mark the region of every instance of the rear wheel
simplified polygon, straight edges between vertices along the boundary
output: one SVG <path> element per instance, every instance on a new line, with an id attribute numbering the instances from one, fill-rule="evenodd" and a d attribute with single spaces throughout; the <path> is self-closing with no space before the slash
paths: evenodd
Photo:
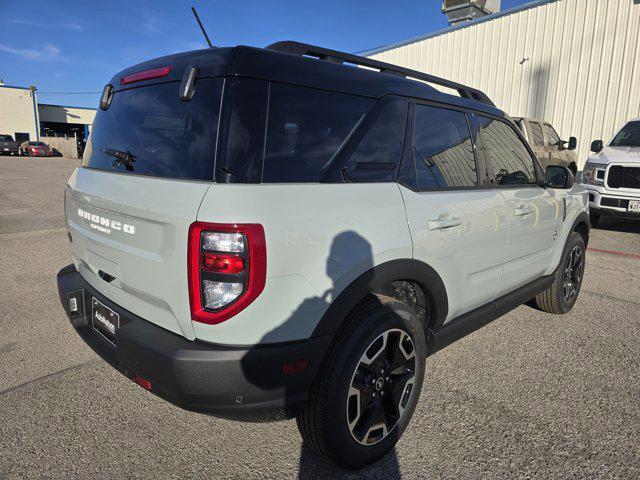
<path id="1" fill-rule="evenodd" d="M 573 307 L 578 297 L 582 283 L 585 265 L 585 245 L 584 240 L 580 234 L 576 232 L 572 232 L 567 240 L 560 265 L 554 274 L 554 280 L 552 285 L 546 290 L 535 297 L 534 302 L 539 309 L 548 313 L 559 314 L 564 314 L 569 312 Z"/>
<path id="2" fill-rule="evenodd" d="M 426 354 L 425 336 L 422 324 L 407 305 L 385 296 L 372 296 L 348 318 L 346 327 L 336 340 L 318 380 L 311 389 L 307 406 L 296 420 L 305 444 L 319 455 L 341 467 L 352 469 L 362 468 L 380 459 L 395 445 L 410 421 L 422 387 Z"/>

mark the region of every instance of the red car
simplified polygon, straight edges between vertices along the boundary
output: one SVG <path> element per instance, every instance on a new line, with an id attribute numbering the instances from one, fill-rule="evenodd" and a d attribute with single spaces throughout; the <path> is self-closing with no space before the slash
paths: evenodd
<path id="1" fill-rule="evenodd" d="M 43 142 L 35 141 L 29 141 L 23 142 L 20 146 L 19 153 L 20 155 L 31 156 L 54 156 L 54 151 L 48 145 Z"/>

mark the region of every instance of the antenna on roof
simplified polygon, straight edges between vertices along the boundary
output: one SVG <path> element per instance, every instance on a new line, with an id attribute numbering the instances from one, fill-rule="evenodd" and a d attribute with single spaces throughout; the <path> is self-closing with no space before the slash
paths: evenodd
<path id="1" fill-rule="evenodd" d="M 211 42 L 203 25 L 200 20 L 195 8 L 192 5 L 191 9 L 200 28 L 208 44 L 209 48 L 216 48 Z"/>

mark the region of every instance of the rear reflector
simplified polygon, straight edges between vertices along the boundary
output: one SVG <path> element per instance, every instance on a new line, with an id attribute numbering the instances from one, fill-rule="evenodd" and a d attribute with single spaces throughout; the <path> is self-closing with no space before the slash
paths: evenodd
<path id="1" fill-rule="evenodd" d="M 282 368 L 282 373 L 285 375 L 289 375 L 298 373 L 302 372 L 307 369 L 311 361 L 307 358 L 306 359 L 302 359 L 290 362 L 283 363 Z"/>
<path id="2" fill-rule="evenodd" d="M 123 85 L 140 81 L 147 80 L 155 78 L 160 78 L 168 75 L 171 70 L 172 66 L 168 66 L 139 72 L 122 77 L 120 82 L 122 86 Z"/>
<path id="3" fill-rule="evenodd" d="M 152 386 L 150 381 L 144 378 L 138 374 L 137 373 L 134 375 L 134 379 L 137 384 L 143 388 L 149 391 L 151 391 Z"/>

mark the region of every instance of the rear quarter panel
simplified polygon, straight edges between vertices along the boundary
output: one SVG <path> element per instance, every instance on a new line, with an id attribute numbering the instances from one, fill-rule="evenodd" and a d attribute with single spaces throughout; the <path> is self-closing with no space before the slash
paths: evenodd
<path id="1" fill-rule="evenodd" d="M 393 183 L 373 184 L 215 184 L 206 194 L 198 214 L 198 221 L 225 223 L 260 223 L 265 229 L 267 252 L 267 279 L 264 291 L 251 305 L 234 317 L 217 325 L 194 324 L 196 337 L 205 341 L 233 345 L 247 345 L 291 341 L 308 338 L 334 298 L 358 276 L 375 266 L 394 259 L 412 258 L 412 245 L 402 199 L 397 185 Z"/>

